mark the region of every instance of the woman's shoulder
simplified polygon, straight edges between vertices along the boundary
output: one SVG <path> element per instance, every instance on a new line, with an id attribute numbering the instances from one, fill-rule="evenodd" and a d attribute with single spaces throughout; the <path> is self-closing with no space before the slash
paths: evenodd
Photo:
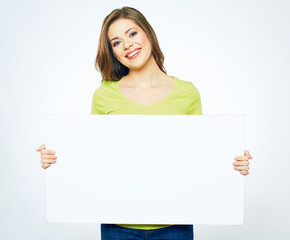
<path id="1" fill-rule="evenodd" d="M 176 83 L 176 88 L 182 91 L 190 92 L 194 91 L 194 92 L 198 91 L 197 87 L 195 85 L 192 81 L 184 80 L 177 77 L 175 77 L 176 81 L 177 85 Z"/>
<path id="2" fill-rule="evenodd" d="M 119 82 L 115 81 L 102 80 L 101 84 L 94 90 L 92 100 L 91 113 L 94 114 L 106 114 L 106 106 L 113 100 L 118 98 L 118 95 L 116 90 L 118 85 L 116 84 Z"/>
<path id="3" fill-rule="evenodd" d="M 113 90 L 116 90 L 118 86 L 118 81 L 111 80 L 113 81 L 107 80 L 102 80 L 100 85 L 96 88 L 94 92 L 94 96 L 98 96 L 105 95 L 109 94 L 113 92 Z"/>
<path id="4" fill-rule="evenodd" d="M 108 90 L 113 88 L 117 88 L 119 80 L 104 80 L 104 78 L 101 82 L 101 83 L 99 87 L 100 88 L 103 90 Z"/>
<path id="5" fill-rule="evenodd" d="M 202 110 L 201 103 L 200 95 L 199 91 L 192 81 L 184 80 L 177 78 L 178 87 L 177 87 L 179 90 L 179 94 L 183 94 L 185 97 L 187 104 L 187 114 L 202 114 Z"/>

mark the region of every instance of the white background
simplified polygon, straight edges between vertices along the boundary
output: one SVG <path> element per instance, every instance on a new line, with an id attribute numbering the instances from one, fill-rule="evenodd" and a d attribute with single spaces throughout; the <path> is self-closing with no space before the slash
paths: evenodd
<path id="1" fill-rule="evenodd" d="M 200 92 L 204 114 L 246 114 L 246 144 L 254 158 L 251 162 L 250 174 L 245 177 L 245 217 L 243 226 L 195 226 L 195 239 L 289 239 L 289 204 L 290 200 L 289 185 L 290 180 L 289 167 L 290 110 L 289 106 L 290 74 L 289 68 L 290 16 L 290 2 L 281 0 L 203 1 L 182 0 L 176 1 L 111 1 L 84 0 L 80 1 L 57 0 L 47 1 L 35 0 L 15 1 L 1 0 L 0 13 L 1 42 L 0 47 L 0 88 L 1 118 L 0 147 L 1 151 L 0 184 L 0 239 L 98 239 L 100 227 L 95 224 L 48 224 L 45 220 L 45 178 L 44 171 L 40 166 L 40 154 L 34 150 L 43 143 L 43 135 L 41 131 L 43 126 L 41 114 L 47 113 L 66 114 L 90 114 L 92 93 L 100 85 L 101 75 L 93 68 L 101 25 L 104 17 L 114 9 L 127 5 L 134 7 L 144 14 L 155 30 L 165 57 L 165 66 L 169 74 L 184 80 L 192 81 Z"/>

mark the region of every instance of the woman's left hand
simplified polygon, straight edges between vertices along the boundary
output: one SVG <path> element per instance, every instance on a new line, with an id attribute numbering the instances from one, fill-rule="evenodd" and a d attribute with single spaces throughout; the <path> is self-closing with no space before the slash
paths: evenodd
<path id="1" fill-rule="evenodd" d="M 249 159 L 252 159 L 252 157 L 249 152 L 248 150 L 244 150 L 244 156 L 238 156 L 234 158 L 237 161 L 232 164 L 236 167 L 233 168 L 238 171 L 245 176 L 249 174 Z"/>

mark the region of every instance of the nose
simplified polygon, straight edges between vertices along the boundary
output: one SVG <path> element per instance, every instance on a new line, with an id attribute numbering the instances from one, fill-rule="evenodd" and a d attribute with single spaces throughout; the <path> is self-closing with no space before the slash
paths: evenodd
<path id="1" fill-rule="evenodd" d="M 129 40 L 125 40 L 123 43 L 123 46 L 124 50 L 128 49 L 129 48 L 133 45 Z"/>

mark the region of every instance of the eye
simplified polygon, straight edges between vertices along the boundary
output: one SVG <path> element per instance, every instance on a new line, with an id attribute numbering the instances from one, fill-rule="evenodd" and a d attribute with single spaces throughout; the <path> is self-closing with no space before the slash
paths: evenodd
<path id="1" fill-rule="evenodd" d="M 133 36 L 137 34 L 137 32 L 133 32 L 129 35 L 130 37 L 133 33 Z"/>
<path id="2" fill-rule="evenodd" d="M 128 36 L 132 36 L 132 37 L 136 35 L 137 33 L 138 32 L 133 32 Z M 118 43 L 121 41 L 118 41 L 114 43 L 113 46 L 114 47 L 120 44 Z"/>
<path id="3" fill-rule="evenodd" d="M 115 42 L 113 45 L 114 47 L 118 45 L 117 43 L 119 43 L 119 41 Z"/>

